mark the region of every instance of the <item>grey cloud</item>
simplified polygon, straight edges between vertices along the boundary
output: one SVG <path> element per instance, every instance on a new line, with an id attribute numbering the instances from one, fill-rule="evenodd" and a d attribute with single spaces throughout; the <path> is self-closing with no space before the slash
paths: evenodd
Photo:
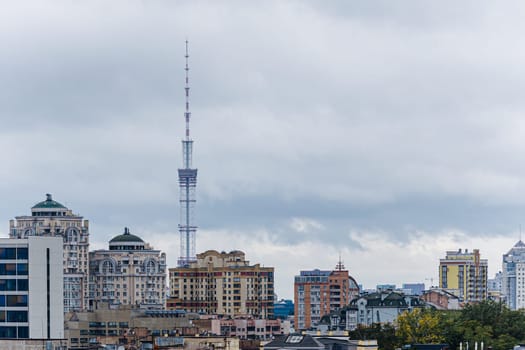
<path id="1" fill-rule="evenodd" d="M 438 231 L 457 228 L 475 235 L 505 234 L 521 222 L 525 195 L 522 129 L 524 71 L 519 4 L 505 6 L 483 2 L 468 2 L 455 6 L 431 3 L 378 1 L 346 2 L 267 2 L 256 5 L 240 2 L 97 2 L 35 8 L 13 4 L 0 14 L 0 123 L 0 189 L 4 198 L 0 205 L 0 222 L 25 212 L 48 191 L 94 222 L 94 238 L 108 237 L 125 225 L 175 234 L 178 217 L 177 169 L 180 164 L 180 139 L 183 134 L 183 41 L 190 38 L 192 131 L 195 142 L 194 165 L 199 168 L 197 218 L 202 229 L 232 229 L 249 232 L 262 228 L 276 235 L 275 242 L 284 245 L 300 238 L 288 225 L 293 217 L 306 218 L 319 222 L 325 229 L 307 238 L 359 248 L 358 242 L 352 242 L 348 233 L 378 230 L 405 242 L 416 230 Z"/>

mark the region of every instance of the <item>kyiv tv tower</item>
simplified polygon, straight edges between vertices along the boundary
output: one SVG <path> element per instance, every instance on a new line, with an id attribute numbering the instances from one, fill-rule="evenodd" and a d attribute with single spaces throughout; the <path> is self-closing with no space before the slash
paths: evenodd
<path id="1" fill-rule="evenodd" d="M 185 132 L 185 137 L 182 141 L 183 161 L 183 167 L 178 169 L 179 184 L 180 192 L 180 222 L 179 226 L 180 240 L 180 256 L 178 260 L 178 266 L 181 267 L 187 266 L 191 263 L 196 261 L 195 246 L 196 227 L 194 221 L 194 209 L 196 201 L 195 194 L 197 179 L 197 169 L 192 168 L 192 161 L 193 141 L 190 137 L 190 118 L 191 114 L 189 108 L 189 71 L 188 60 L 189 56 L 188 51 L 188 42 L 186 39 L 185 70 L 185 123 L 186 127 Z"/>

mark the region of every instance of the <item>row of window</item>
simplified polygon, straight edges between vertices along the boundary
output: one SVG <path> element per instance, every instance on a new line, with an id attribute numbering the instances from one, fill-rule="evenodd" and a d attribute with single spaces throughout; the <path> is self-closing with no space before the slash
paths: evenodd
<path id="1" fill-rule="evenodd" d="M 28 279 L 2 279 L 4 280 L 0 280 L 0 291 L 28 291 L 28 287 L 29 281 Z"/>
<path id="2" fill-rule="evenodd" d="M 8 248 L 2 247 L 4 248 L 0 248 L 0 260 L 5 260 L 24 259 L 28 259 L 28 248 L 18 248 L 14 247 L 12 248 Z"/>
<path id="3" fill-rule="evenodd" d="M 19 326 L 21 327 L 12 326 L 4 327 L 0 326 L 0 338 L 12 338 L 25 339 L 29 338 L 29 328 L 26 326 Z"/>
<path id="4" fill-rule="evenodd" d="M 28 296 L 26 295 L 0 295 L 0 307 L 17 307 L 28 306 Z"/>
<path id="5" fill-rule="evenodd" d="M 89 322 L 89 327 L 106 327 L 106 325 L 111 328 L 116 328 L 117 326 L 117 322 Z M 118 327 L 121 328 L 128 328 L 128 322 L 118 322 Z"/>
<path id="6" fill-rule="evenodd" d="M 0 322 L 28 322 L 28 311 L 10 311 L 0 310 Z"/>
<path id="7" fill-rule="evenodd" d="M 11 263 L 0 263 L 0 275 L 28 275 L 28 264 L 26 263 L 17 263 L 19 264 Z"/>

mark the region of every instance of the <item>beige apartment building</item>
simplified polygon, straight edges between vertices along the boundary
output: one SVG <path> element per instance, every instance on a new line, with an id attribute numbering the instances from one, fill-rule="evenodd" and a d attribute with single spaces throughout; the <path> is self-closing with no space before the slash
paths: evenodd
<path id="1" fill-rule="evenodd" d="M 251 265 L 245 258 L 244 252 L 235 250 L 228 253 L 210 250 L 197 255 L 197 260 L 188 267 L 169 268 L 170 297 L 167 303 L 168 309 L 182 309 L 188 312 L 214 314 L 232 317 L 251 316 L 263 318 L 269 318 L 273 316 L 274 280 L 274 267 L 263 267 L 259 264 Z"/>
<path id="2" fill-rule="evenodd" d="M 122 305 L 132 305 L 149 309 L 161 309 L 165 307 L 166 297 L 166 254 L 151 247 L 139 237 L 130 233 L 129 229 L 125 228 L 124 233 L 116 236 L 109 241 L 109 250 L 97 250 L 90 252 L 90 263 L 91 297 L 96 308 L 99 303 L 107 303 L 111 306 Z"/>
<path id="3" fill-rule="evenodd" d="M 46 194 L 46 200 L 38 203 L 32 207 L 30 215 L 18 216 L 14 220 L 10 220 L 9 238 L 14 239 L 25 239 L 31 236 L 54 237 L 61 237 L 63 241 L 64 312 L 78 311 L 89 308 L 88 302 L 89 294 L 88 282 L 89 268 L 88 258 L 89 244 L 89 225 L 88 220 L 84 220 L 82 216 L 76 215 L 69 209 L 60 203 L 53 200 L 51 194 Z"/>

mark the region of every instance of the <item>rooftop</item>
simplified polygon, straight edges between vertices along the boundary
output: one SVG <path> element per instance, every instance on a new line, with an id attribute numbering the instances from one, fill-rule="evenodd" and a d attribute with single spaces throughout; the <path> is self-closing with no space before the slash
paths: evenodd
<path id="1" fill-rule="evenodd" d="M 45 209 L 58 208 L 67 209 L 65 206 L 60 203 L 53 200 L 51 194 L 46 194 L 46 200 L 38 203 L 31 208 L 34 209 Z"/>

